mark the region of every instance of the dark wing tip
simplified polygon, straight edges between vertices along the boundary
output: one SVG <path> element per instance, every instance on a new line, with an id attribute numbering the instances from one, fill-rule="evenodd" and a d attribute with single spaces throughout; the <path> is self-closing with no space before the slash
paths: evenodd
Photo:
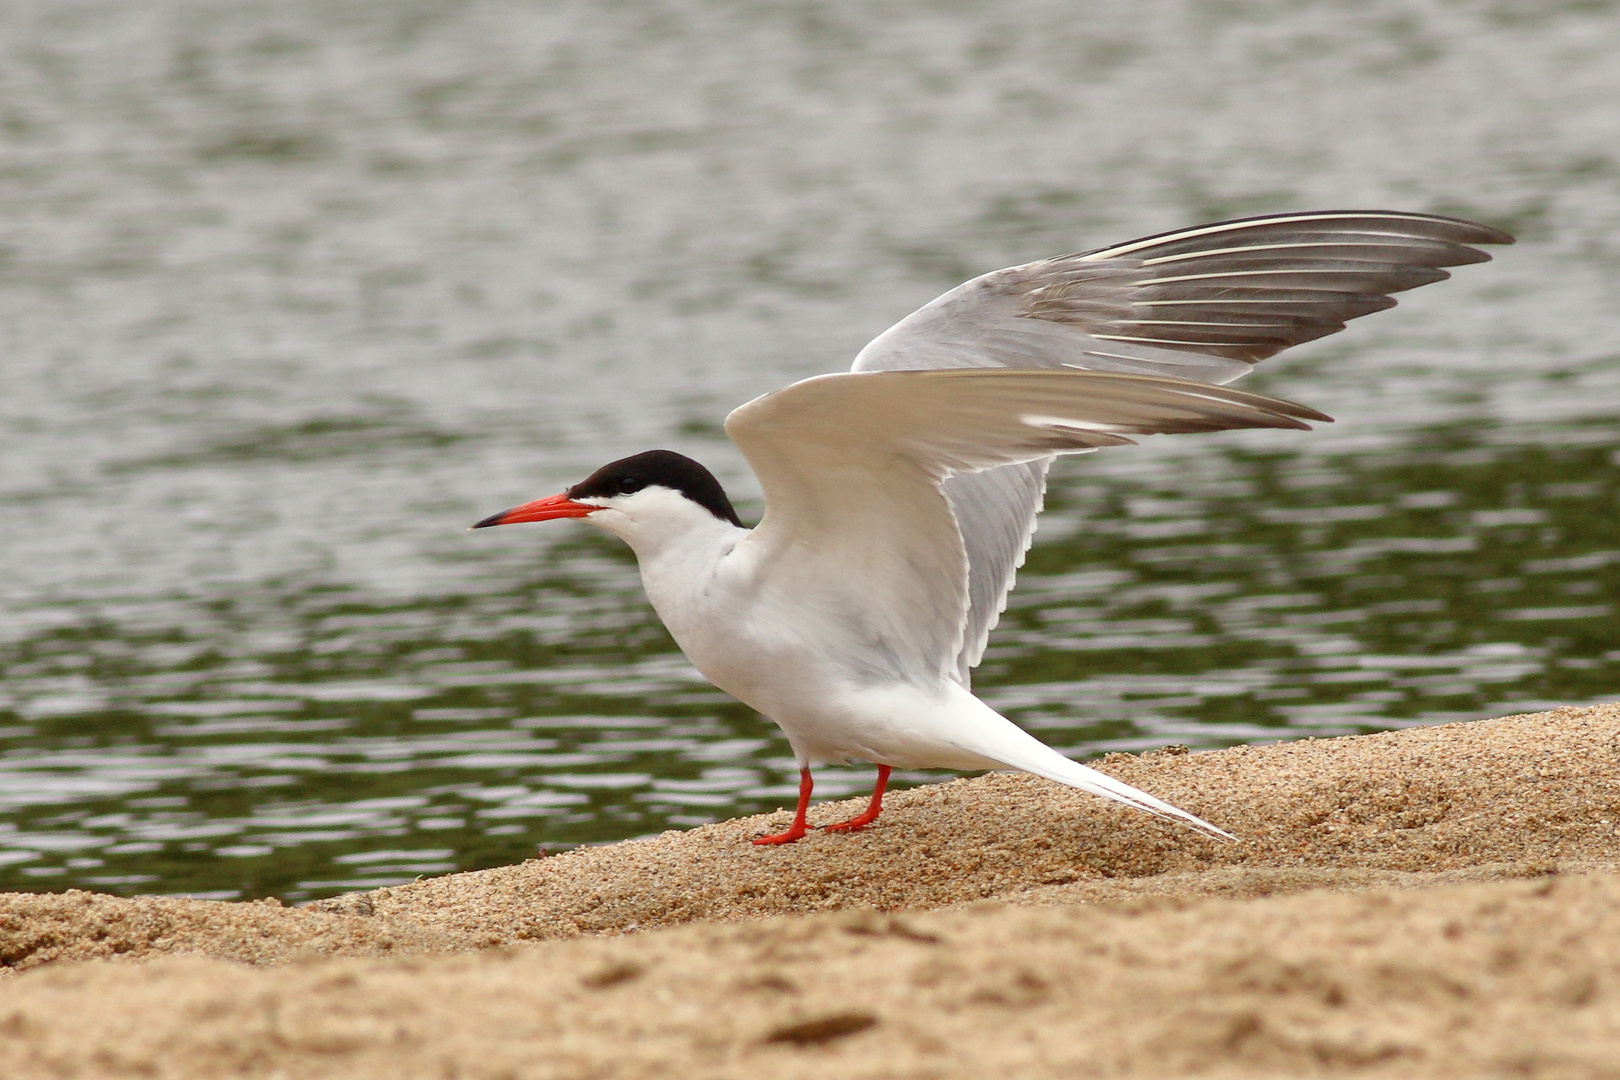
<path id="1" fill-rule="evenodd" d="M 1289 414 L 1300 419 L 1323 423 L 1334 423 L 1335 419 L 1330 415 L 1297 403 L 1287 401 L 1286 404 L 1290 405 L 1295 410 Z M 1275 399 L 1283 402 L 1286 399 Z"/>
<path id="2" fill-rule="evenodd" d="M 1455 223 L 1461 226 L 1467 226 L 1469 230 L 1467 235 L 1459 237 L 1461 243 L 1472 244 L 1511 245 L 1516 244 L 1516 237 L 1506 231 L 1481 223 L 1458 218 L 1442 218 L 1442 220 Z M 1490 259 L 1489 253 L 1480 252 L 1483 261 Z"/>
<path id="3" fill-rule="evenodd" d="M 1403 225 L 1407 228 L 1387 235 L 1436 240 L 1454 245 L 1487 244 L 1507 245 L 1515 242 L 1515 238 L 1505 231 L 1473 220 L 1446 215 L 1390 210 L 1324 210 L 1265 214 L 1230 219 L 1153 234 L 1123 243 L 1090 250 L 1065 257 L 1072 259 L 1104 259 L 1127 253 L 1150 250 L 1160 251 L 1189 242 L 1206 242 L 1210 236 L 1250 235 L 1279 230 L 1379 232 Z"/>
<path id="4" fill-rule="evenodd" d="M 1334 418 L 1316 409 L 1288 399 L 1239 390 L 1224 386 L 1219 388 L 1221 397 L 1257 410 L 1275 419 L 1279 426 L 1305 428 L 1309 427 L 1302 421 L 1311 421 L 1323 423 L 1334 423 Z"/>
<path id="5" fill-rule="evenodd" d="M 1021 315 L 1073 323 L 1107 341 L 1143 347 L 1197 352 L 1252 363 L 1298 344 L 1337 332 L 1347 321 L 1396 304 L 1392 295 L 1450 278 L 1446 267 L 1489 261 L 1490 256 L 1472 245 L 1513 243 L 1513 237 L 1501 229 L 1460 218 L 1389 210 L 1336 210 L 1264 215 L 1223 221 L 1143 238 L 1073 258 L 1073 263 L 1132 268 L 1129 281 L 1085 280 L 1065 266 L 1051 288 L 1037 291 Z M 1113 300 L 1121 313 L 1104 313 L 1100 300 Z"/>
<path id="6" fill-rule="evenodd" d="M 1405 221 L 1432 227 L 1434 237 L 1458 244 L 1476 244 L 1509 245 L 1516 243 L 1516 238 L 1506 231 L 1481 222 L 1451 215 L 1402 212 L 1398 211 L 1344 211 L 1345 216 L 1364 215 L 1370 217 L 1381 217 L 1394 222 Z"/>

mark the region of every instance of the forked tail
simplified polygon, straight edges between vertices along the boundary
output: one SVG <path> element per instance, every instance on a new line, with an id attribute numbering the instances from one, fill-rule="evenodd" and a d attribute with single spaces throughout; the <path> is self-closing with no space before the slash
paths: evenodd
<path id="1" fill-rule="evenodd" d="M 1236 837 L 1190 813 L 1112 777 L 1066 758 L 1042 744 L 1036 743 L 1051 754 L 1052 758 L 1006 763 L 1022 770 L 1132 807 L 1165 819 L 1179 822 L 1215 838 L 1235 842 Z"/>
<path id="2" fill-rule="evenodd" d="M 973 750 L 1007 767 L 1031 773 L 1190 827 L 1218 839 L 1235 842 L 1236 837 L 1196 816 L 1106 774 L 1073 761 L 1033 737 L 968 693 L 961 691 L 976 707 L 970 737 Z"/>

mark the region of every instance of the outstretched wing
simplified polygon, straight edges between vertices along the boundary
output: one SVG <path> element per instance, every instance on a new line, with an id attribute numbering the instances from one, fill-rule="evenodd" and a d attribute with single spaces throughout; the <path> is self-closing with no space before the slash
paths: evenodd
<path id="1" fill-rule="evenodd" d="M 857 372 L 971 368 L 1063 368 L 1170 376 L 1211 384 L 1228 383 L 1279 350 L 1342 330 L 1347 320 L 1395 305 L 1391 294 L 1449 277 L 1444 267 L 1489 260 L 1474 244 L 1512 243 L 1510 235 L 1486 226 L 1446 217 L 1385 211 L 1326 211 L 1247 218 L 1162 234 L 1115 246 L 999 270 L 967 282 L 915 312 L 865 346 L 853 364 Z M 944 487 L 959 520 L 970 564 L 969 617 L 956 672 L 963 685 L 979 660 L 1031 539 L 1050 457 L 949 479 Z"/>
<path id="2" fill-rule="evenodd" d="M 1248 427 L 1305 428 L 1304 419 L 1327 420 L 1322 414 L 1290 402 L 1177 379 L 1089 372 L 978 370 L 833 374 L 807 379 L 743 405 L 728 416 L 725 429 L 745 455 L 761 483 L 766 501 L 765 517 L 742 543 L 768 572 L 757 577 L 761 589 L 783 589 L 782 603 L 838 630 L 825 636 L 827 648 L 849 650 L 837 658 L 848 670 L 930 686 L 955 675 L 968 618 L 969 558 L 957 520 L 942 488 L 947 476 L 1047 459 L 1050 455 L 1129 443 L 1134 435 L 1211 431 Z"/>

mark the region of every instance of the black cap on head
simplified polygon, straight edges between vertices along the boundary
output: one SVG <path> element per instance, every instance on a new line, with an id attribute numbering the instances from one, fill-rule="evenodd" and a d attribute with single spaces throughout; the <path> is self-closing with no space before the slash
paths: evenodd
<path id="1" fill-rule="evenodd" d="M 686 456 L 667 450 L 652 450 L 615 461 L 601 467 L 580 483 L 568 489 L 565 495 L 572 500 L 590 497 L 605 498 L 631 494 L 646 487 L 656 485 L 678 491 L 691 501 L 708 510 L 718 518 L 739 526 L 742 524 L 721 485 L 704 466 Z"/>

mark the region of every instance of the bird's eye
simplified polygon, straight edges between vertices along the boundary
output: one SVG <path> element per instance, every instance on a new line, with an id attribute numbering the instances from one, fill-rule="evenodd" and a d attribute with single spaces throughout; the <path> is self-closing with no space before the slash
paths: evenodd
<path id="1" fill-rule="evenodd" d="M 624 495 L 632 494 L 644 488 L 646 482 L 638 478 L 630 477 L 626 477 L 619 480 L 618 485 L 618 493 Z"/>

